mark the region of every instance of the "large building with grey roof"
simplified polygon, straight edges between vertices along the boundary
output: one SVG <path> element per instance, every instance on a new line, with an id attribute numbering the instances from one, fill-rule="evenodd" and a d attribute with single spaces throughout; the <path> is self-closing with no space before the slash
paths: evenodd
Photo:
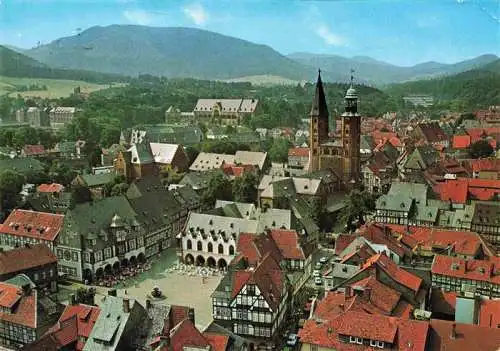
<path id="1" fill-rule="evenodd" d="M 201 119 L 207 119 L 219 124 L 232 125 L 239 125 L 243 118 L 248 118 L 254 115 L 258 105 L 258 99 L 199 99 L 193 111 L 196 118 Z"/>

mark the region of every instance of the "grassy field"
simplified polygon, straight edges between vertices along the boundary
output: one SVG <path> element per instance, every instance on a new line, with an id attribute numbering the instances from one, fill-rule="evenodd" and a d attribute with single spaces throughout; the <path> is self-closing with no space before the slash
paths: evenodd
<path id="1" fill-rule="evenodd" d="M 104 85 L 97 84 L 80 81 L 68 80 L 47 79 L 43 78 L 26 78 L 8 77 L 0 76 L 0 95 L 8 94 L 11 96 L 16 96 L 19 94 L 24 97 L 56 98 L 69 96 L 75 87 L 80 86 L 82 93 L 88 93 L 110 87 L 108 84 Z M 15 86 L 24 85 L 28 86 L 34 84 L 40 86 L 45 85 L 49 90 L 15 92 Z M 117 86 L 118 84 L 113 85 Z"/>

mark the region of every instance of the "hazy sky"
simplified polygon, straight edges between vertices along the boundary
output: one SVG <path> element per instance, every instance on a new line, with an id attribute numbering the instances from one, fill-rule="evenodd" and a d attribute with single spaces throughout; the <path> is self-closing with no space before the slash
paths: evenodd
<path id="1" fill-rule="evenodd" d="M 298 51 L 341 55 L 346 56 L 365 55 L 399 65 L 409 65 L 425 61 L 454 62 L 486 53 L 500 54 L 500 0 L 494 0 L 263 0 L 208 0 L 202 1 L 156 0 L 0 0 L 0 43 L 29 48 L 40 42 L 47 43 L 60 37 L 73 35 L 94 25 L 127 24 L 137 24 L 155 26 L 181 26 L 201 28 L 268 45 L 285 54 Z"/>

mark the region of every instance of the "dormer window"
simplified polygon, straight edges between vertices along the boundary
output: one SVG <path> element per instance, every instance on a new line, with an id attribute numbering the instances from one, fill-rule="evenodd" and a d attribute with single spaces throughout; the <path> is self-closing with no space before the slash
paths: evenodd
<path id="1" fill-rule="evenodd" d="M 353 337 L 355 336 L 350 336 L 350 340 L 349 338 L 350 343 L 359 344 L 363 344 L 363 338 Z"/>

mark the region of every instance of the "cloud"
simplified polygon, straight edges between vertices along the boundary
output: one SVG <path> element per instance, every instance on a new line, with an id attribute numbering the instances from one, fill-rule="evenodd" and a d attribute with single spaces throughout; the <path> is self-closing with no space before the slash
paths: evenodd
<path id="1" fill-rule="evenodd" d="M 186 16 L 190 19 L 197 25 L 201 26 L 205 24 L 207 21 L 209 17 L 208 13 L 200 3 L 193 3 L 183 8 L 183 11 Z"/>
<path id="2" fill-rule="evenodd" d="M 322 38 L 325 42 L 327 45 L 336 46 L 345 46 L 346 44 L 346 39 L 340 35 L 335 33 L 331 31 L 329 27 L 325 25 L 320 25 L 316 30 L 316 34 Z"/>
<path id="3" fill-rule="evenodd" d="M 155 15 L 153 13 L 143 10 L 126 10 L 122 12 L 125 19 L 134 24 L 143 25 L 148 25 L 152 23 L 155 19 Z"/>
<path id="4" fill-rule="evenodd" d="M 19 32 L 15 35 L 17 35 L 17 37 L 22 38 L 23 36 L 23 34 Z"/>

